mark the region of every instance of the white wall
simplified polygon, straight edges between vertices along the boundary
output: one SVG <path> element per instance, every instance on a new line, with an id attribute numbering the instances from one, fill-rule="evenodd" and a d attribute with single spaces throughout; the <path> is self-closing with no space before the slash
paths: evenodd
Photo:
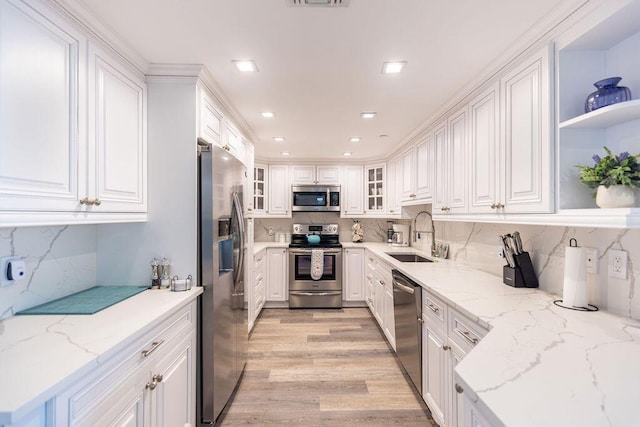
<path id="1" fill-rule="evenodd" d="M 149 190 L 148 219 L 146 223 L 98 225 L 97 251 L 98 255 L 97 276 L 101 285 L 141 285 L 150 284 L 151 271 L 150 262 L 153 257 L 167 257 L 171 262 L 171 274 L 185 277 L 190 274 L 196 277 L 197 238 L 196 233 L 197 181 L 196 92 L 195 79 L 176 79 L 166 82 L 150 82 L 148 86 L 148 174 Z"/>
<path id="2" fill-rule="evenodd" d="M 7 287 L 0 287 L 0 319 L 12 316 L 16 312 L 94 286 L 96 281 L 96 225 L 78 225 L 74 226 L 36 227 L 0 228 L 0 256 L 17 256 L 26 257 L 27 275 L 25 279 Z"/>

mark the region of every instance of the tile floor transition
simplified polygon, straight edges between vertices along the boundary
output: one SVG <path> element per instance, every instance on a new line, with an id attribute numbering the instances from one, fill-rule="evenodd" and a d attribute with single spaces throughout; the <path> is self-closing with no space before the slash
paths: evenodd
<path id="1" fill-rule="evenodd" d="M 427 426 L 436 425 L 429 410 L 407 382 L 394 354 L 386 342 L 374 319 L 366 308 L 347 308 L 339 310 L 305 309 L 300 310 L 278 309 L 264 309 L 250 337 L 248 360 L 244 375 L 232 403 L 225 410 L 218 421 L 221 426 L 245 425 L 338 426 L 364 425 L 369 426 Z"/>

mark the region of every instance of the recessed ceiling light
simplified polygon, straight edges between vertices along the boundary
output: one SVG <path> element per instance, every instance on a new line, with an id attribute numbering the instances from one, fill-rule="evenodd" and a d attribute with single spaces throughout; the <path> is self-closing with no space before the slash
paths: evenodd
<path id="1" fill-rule="evenodd" d="M 359 137 L 351 137 L 349 141 L 352 142 L 358 142 L 362 139 Z"/>
<path id="2" fill-rule="evenodd" d="M 291 153 L 287 151 L 283 151 L 282 153 L 281 151 L 281 155 L 285 156 L 289 156 Z"/>
<path id="3" fill-rule="evenodd" d="M 281 136 L 277 136 L 273 137 L 273 140 L 277 142 L 281 142 L 285 141 L 285 138 Z"/>
<path id="4" fill-rule="evenodd" d="M 369 119 L 374 118 L 377 113 L 375 112 L 362 112 L 361 114 L 361 118 L 365 119 Z"/>
<path id="5" fill-rule="evenodd" d="M 384 74 L 389 74 L 400 73 L 406 64 L 408 62 L 404 61 L 400 61 L 396 62 L 385 62 L 383 63 L 382 72 Z"/>
<path id="6" fill-rule="evenodd" d="M 276 115 L 272 112 L 268 111 L 263 111 L 265 112 L 261 112 L 261 116 L 264 118 L 274 118 L 275 116 Z"/>
<path id="7" fill-rule="evenodd" d="M 350 152 L 344 152 L 343 155 L 346 156 L 350 156 L 353 154 Z"/>
<path id="8" fill-rule="evenodd" d="M 232 61 L 238 70 L 242 72 L 257 72 L 258 70 L 256 63 L 252 60 L 232 60 Z"/>

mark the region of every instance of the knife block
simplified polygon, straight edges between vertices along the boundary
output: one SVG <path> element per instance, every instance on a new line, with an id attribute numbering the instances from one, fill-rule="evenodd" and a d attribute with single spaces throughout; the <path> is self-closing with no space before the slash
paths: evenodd
<path id="1" fill-rule="evenodd" d="M 516 267 L 511 267 L 507 265 L 503 266 L 503 283 L 509 286 L 516 287 L 538 288 L 538 281 L 529 255 L 526 251 L 521 254 L 514 254 L 514 259 L 516 263 Z"/>

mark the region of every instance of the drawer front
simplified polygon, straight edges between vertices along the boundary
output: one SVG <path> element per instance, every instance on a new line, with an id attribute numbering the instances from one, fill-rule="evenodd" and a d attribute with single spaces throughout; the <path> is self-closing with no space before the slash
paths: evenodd
<path id="1" fill-rule="evenodd" d="M 440 330 L 444 331 L 446 327 L 447 312 L 448 308 L 444 302 L 429 292 L 423 290 L 422 296 L 423 302 L 423 309 L 422 307 L 423 314 L 428 322 L 434 327 Z"/>
<path id="2" fill-rule="evenodd" d="M 123 393 L 143 394 L 144 386 L 151 376 L 150 367 L 157 359 L 172 349 L 178 341 L 184 338 L 187 334 L 194 333 L 196 318 L 196 302 L 194 301 L 171 316 L 120 352 L 110 360 L 104 361 L 102 366 L 66 391 L 60 394 L 56 399 L 57 413 L 68 420 L 65 425 L 85 425 L 111 405 L 122 398 Z"/>
<path id="3" fill-rule="evenodd" d="M 486 334 L 487 330 L 465 316 L 455 310 L 451 309 L 449 311 L 449 318 L 448 337 L 452 340 L 468 353 Z"/>

